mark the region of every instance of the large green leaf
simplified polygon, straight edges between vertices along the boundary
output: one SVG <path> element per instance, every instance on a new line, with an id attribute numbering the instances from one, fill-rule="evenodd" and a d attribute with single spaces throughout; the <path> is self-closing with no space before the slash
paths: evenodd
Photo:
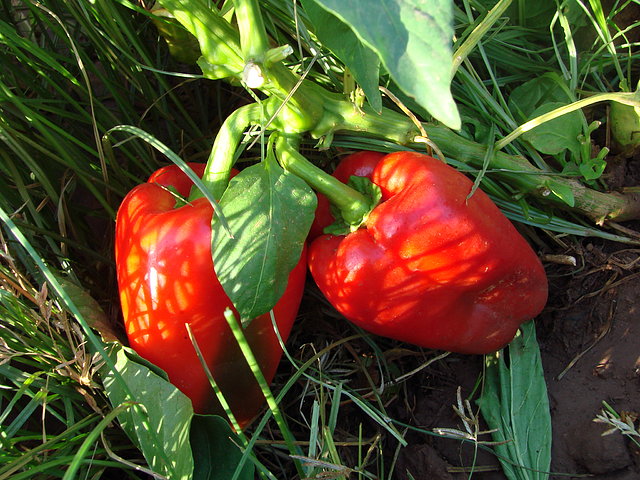
<path id="1" fill-rule="evenodd" d="M 136 361 L 137 355 L 124 347 L 114 344 L 109 354 L 132 397 L 137 404 L 118 416 L 121 425 L 130 438 L 137 444 L 151 468 L 156 472 L 172 479 L 190 479 L 193 473 L 194 465 L 189 441 L 190 425 L 193 414 L 190 400 L 174 386 L 145 365 Z M 111 404 L 115 407 L 130 399 L 123 385 L 110 370 L 105 370 L 102 376 L 104 386 Z"/>
<path id="2" fill-rule="evenodd" d="M 382 102 L 379 88 L 379 67 L 380 63 L 377 54 L 361 42 L 348 25 L 327 10 L 323 8 L 314 0 L 302 0 L 302 4 L 313 25 L 314 31 L 320 41 L 340 59 L 349 69 L 357 82 L 364 92 L 372 108 L 377 111 L 382 111 Z"/>
<path id="3" fill-rule="evenodd" d="M 273 158 L 268 157 L 264 161 L 245 169 L 232 179 L 220 201 L 220 205 L 233 235 L 232 239 L 214 216 L 212 224 L 212 252 L 215 271 L 225 291 L 238 311 L 243 323 L 271 310 L 286 289 L 289 274 L 300 258 L 304 242 L 314 217 L 317 199 L 311 188 L 300 178 L 284 171 Z"/>
<path id="4" fill-rule="evenodd" d="M 494 447 L 502 466 L 505 474 L 511 480 L 547 480 L 551 459 L 551 422 L 547 392 L 538 344 L 536 340 L 534 322 L 529 322 L 522 326 L 519 333 L 506 349 L 486 357 L 486 368 L 484 388 L 481 396 L 478 401 L 482 414 L 489 427 L 497 430 L 493 435 L 495 442 L 502 442 Z"/>
<path id="5" fill-rule="evenodd" d="M 452 68 L 453 4 L 451 0 L 315 0 L 319 4 L 349 25 L 362 42 L 377 53 L 383 65 L 400 88 L 409 96 L 413 98 L 433 116 L 451 128 L 458 129 L 461 124 L 459 114 L 450 91 Z"/>
<path id="6" fill-rule="evenodd" d="M 191 443 L 195 461 L 194 480 L 216 480 L 232 478 L 241 460 L 243 454 L 238 446 L 240 442 L 236 435 L 231 429 L 227 421 L 218 416 L 208 415 L 196 415 L 193 420 L 191 431 Z M 244 466 L 238 476 L 237 480 L 253 480 L 255 467 L 249 460 Z"/>
<path id="7" fill-rule="evenodd" d="M 111 404 L 116 407 L 129 399 L 125 387 L 129 390 L 138 406 L 133 406 L 118 416 L 121 426 L 141 451 L 152 469 L 168 478 L 202 480 L 231 478 L 243 454 L 239 447 L 240 441 L 227 422 L 222 417 L 194 415 L 190 400 L 168 381 L 164 372 L 139 356 L 132 350 L 114 343 L 109 354 L 122 378 L 125 386 L 107 369 L 103 370 L 103 382 Z M 238 479 L 245 480 L 253 478 L 254 465 L 249 461 L 242 470 Z"/>

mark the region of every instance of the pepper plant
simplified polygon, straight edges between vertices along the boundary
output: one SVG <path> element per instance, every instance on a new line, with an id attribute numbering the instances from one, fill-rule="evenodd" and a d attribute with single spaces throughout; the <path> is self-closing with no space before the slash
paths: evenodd
<path id="1" fill-rule="evenodd" d="M 462 6 L 487 4 L 486 21 L 473 23 L 457 38 L 455 52 L 450 48 L 453 16 L 459 24 L 464 12 L 448 1 L 429 2 L 434 11 L 414 10 L 409 1 L 303 1 L 296 4 L 272 0 L 258 2 L 218 2 L 220 9 L 205 1 L 164 1 L 165 10 L 146 11 L 133 2 L 97 2 L 68 2 L 78 9 L 72 17 L 85 21 L 81 13 L 93 9 L 104 22 L 91 38 L 102 40 L 103 31 L 121 51 L 122 20 L 109 7 L 122 5 L 152 19 L 166 37 L 171 50 L 187 63 L 198 60 L 204 77 L 245 85 L 257 101 L 231 114 L 216 138 L 208 166 L 184 168 L 193 180 L 202 173 L 204 182 L 194 189 L 182 174 L 178 189 L 170 181 L 161 192 L 177 213 L 182 205 L 202 205 L 210 199 L 217 210 L 212 235 L 217 272 L 247 329 L 266 323 L 270 306 L 278 303 L 293 265 L 303 256 L 305 234 L 313 217 L 315 197 L 312 188 L 331 198 L 347 232 L 366 220 L 377 197 L 372 182 L 353 188 L 315 168 L 301 154 L 314 145 L 369 149 L 377 143 L 382 151 L 407 149 L 426 150 L 425 138 L 445 155 L 447 162 L 470 174 L 487 173 L 481 185 L 507 213 L 523 221 L 548 222 L 544 228 L 575 228 L 525 204 L 522 199 L 534 199 L 534 204 L 564 209 L 594 222 L 638 218 L 637 196 L 601 193 L 593 180 L 585 185 L 579 175 L 569 179 L 540 162 L 530 149 L 533 164 L 513 152 L 513 143 L 520 140 L 539 146 L 541 128 L 591 103 L 611 100 L 632 110 L 638 105 L 635 93 L 593 95 L 584 101 L 553 94 L 553 109 L 528 101 L 536 85 L 549 86 L 548 77 L 532 80 L 521 95 L 513 92 L 509 102 L 527 115 L 500 127 L 510 135 L 490 131 L 481 142 L 454 130 L 470 118 L 459 116 L 448 89 L 451 78 L 472 79 L 474 72 L 465 61 L 494 23 L 507 11 L 510 1 L 461 2 Z M 161 377 L 165 374 L 135 355 L 132 350 L 116 349 L 103 380 L 112 401 L 123 427 L 145 453 L 153 470 L 172 478 L 203 477 L 207 459 L 231 462 L 230 470 L 244 473 L 242 464 L 252 463 L 270 477 L 254 457 L 226 455 L 239 443 L 250 453 L 254 439 L 234 439 L 227 450 L 215 441 L 233 436 L 226 424 L 211 416 L 192 417 L 191 402 Z M 66 132 L 49 121 L 62 104 L 75 108 L 63 124 L 83 125 L 87 133 L 99 117 L 98 131 L 109 129 L 111 109 L 98 103 L 96 112 L 75 101 L 86 85 L 74 77 L 70 91 L 60 79 L 69 79 L 69 71 L 57 63 L 75 51 L 71 33 L 64 49 L 52 55 L 14 33 L 3 20 L 1 44 L 15 46 L 5 57 L 12 66 L 18 52 L 21 66 L 32 65 L 47 82 L 2 82 L 2 139 L 27 167 L 26 181 L 36 178 L 53 204 L 63 204 L 41 170 L 44 150 L 50 150 L 47 169 L 64 159 L 63 170 L 71 170 L 93 192 L 106 180 L 91 176 L 102 169 L 82 161 L 93 148 L 79 147 L 74 137 L 51 148 L 35 148 L 36 156 L 26 156 L 11 139 L 20 138 L 32 149 Z M 230 180 L 231 168 L 246 146 L 259 143 L 261 161 Z M 580 159 L 591 160 L 587 147 L 591 124 L 581 129 L 585 141 L 572 140 Z M 172 121 L 169 137 L 188 129 L 194 137 L 202 137 L 187 113 L 185 125 Z M 394 94 L 425 121 L 416 123 L 387 100 Z M 36 189 L 19 183 L 16 190 L 3 176 L 3 200 Z M 95 66 L 87 62 L 91 78 L 101 77 L 101 66 L 110 64 L 113 48 Z M 46 13 L 44 47 L 60 28 Z M 149 166 L 153 164 L 144 148 L 128 155 Z M 372 415 L 385 429 L 402 440 L 383 415 Z M 371 21 L 371 11 L 384 4 L 389 14 Z M 19 113 L 24 113 L 27 135 L 17 135 Z M 61 102 L 46 102 L 48 91 L 64 92 Z M 57 259 L 67 255 L 57 251 L 57 237 L 46 237 Z M 143 409 L 128 402 L 132 397 L 153 400 Z M 108 193 L 124 193 L 112 174 Z M 120 163 L 112 160 L 102 173 L 119 172 Z M 135 82 L 136 64 L 125 82 L 113 81 L 113 86 Z M 3 169 L 17 170 L 9 156 L 3 154 Z M 342 391 L 335 389 L 332 417 L 337 410 Z M 301 458 L 294 442 L 287 438 L 294 459 Z M 34 126 L 46 133 L 33 142 Z M 190 352 L 197 347 L 188 337 L 183 341 Z M 113 95 L 133 111 L 136 104 Z M 119 121 L 139 124 L 133 114 Z M 144 86 L 155 101 L 154 84 Z M 602 158 L 595 158 L 593 171 L 596 175 Z M 153 67 L 152 54 L 140 60 Z M 108 211 L 109 200 L 95 194 Z M 536 4 L 518 1 L 531 12 Z M 27 209 L 34 210 L 39 201 L 28 201 Z M 193 361 L 188 368 L 201 370 L 200 362 Z M 258 437 L 266 419 L 254 427 Z M 131 388 L 128 393 L 118 386 L 124 381 Z M 9 216 L 1 220 L 13 229 Z M 32 10 L 43 6 L 27 1 Z M 160 100 L 173 99 L 170 91 Z M 577 234 L 594 232 L 584 227 Z M 380 81 L 387 88 L 381 96 Z M 285 327 L 278 332 L 285 341 Z M 162 85 L 163 75 L 154 72 Z M 187 297 L 175 295 L 176 302 Z M 233 316 L 226 310 L 224 320 Z"/>
<path id="2" fill-rule="evenodd" d="M 213 221 L 214 260 L 219 278 L 243 318 L 252 318 L 269 310 L 274 300 L 261 301 L 260 285 L 247 288 L 248 272 L 267 259 L 273 271 L 288 271 L 295 263 L 295 254 L 304 240 L 304 228 L 300 229 L 295 248 L 277 248 L 268 239 L 278 227 L 274 222 L 260 232 L 263 240 L 232 238 L 222 224 L 225 212 L 243 198 L 247 208 L 245 215 L 255 216 L 261 203 L 248 198 L 244 189 L 227 188 L 229 175 L 245 132 L 251 127 L 257 127 L 269 159 L 274 151 L 279 164 L 267 161 L 240 174 L 235 181 L 258 182 L 268 168 L 283 168 L 280 181 L 286 190 L 288 178 L 299 177 L 317 191 L 328 196 L 349 223 L 358 224 L 370 209 L 370 201 L 361 193 L 337 181 L 310 163 L 299 151 L 301 141 L 311 137 L 326 149 L 337 134 L 354 133 L 413 147 L 426 136 L 447 157 L 479 166 L 488 161 L 488 168 L 497 170 L 502 179 L 520 192 L 537 197 L 562 208 L 570 208 L 598 222 L 638 217 L 638 199 L 632 195 L 606 194 L 590 188 L 576 179 L 559 177 L 533 166 L 525 159 L 503 153 L 504 146 L 537 124 L 592 102 L 613 100 L 628 105 L 638 105 L 636 93 L 611 93 L 547 113 L 515 130 L 490 149 L 457 135 L 454 130 L 461 124 L 449 92 L 450 70 L 442 71 L 441 61 L 451 66 L 452 51 L 447 39 L 451 37 L 452 3 L 446 0 L 428 8 L 397 1 L 399 11 L 379 20 L 390 22 L 408 38 L 406 51 L 403 55 L 394 50 L 399 42 L 380 33 L 384 28 L 373 28 L 363 17 L 366 7 L 358 2 L 306 1 L 301 17 L 319 38 L 327 38 L 343 30 L 352 43 L 346 48 L 335 47 L 346 67 L 363 86 L 367 101 L 327 89 L 286 66 L 285 62 L 292 49 L 289 45 L 272 45 L 266 31 L 262 11 L 257 1 L 233 2 L 224 12 L 201 0 L 161 0 L 160 5 L 197 39 L 201 55 L 197 61 L 205 77 L 240 82 L 262 96 L 259 100 L 238 109 L 227 118 L 217 135 L 202 179 L 206 189 L 219 199 L 222 215 Z M 369 76 L 378 65 L 384 66 L 401 92 L 410 97 L 435 118 L 435 122 L 417 124 L 404 114 L 383 106 L 377 88 L 373 88 Z M 421 59 L 429 70 L 429 93 L 422 96 L 425 81 L 411 86 L 404 69 L 419 69 Z M 310 221 L 313 209 L 302 205 L 296 218 L 300 225 Z M 423 38 L 417 33 L 427 17 L 436 31 Z M 234 214 L 229 220 L 232 234 L 237 233 L 245 218 Z M 261 285 L 282 293 L 284 275 L 274 282 Z M 361 50 L 351 59 L 345 54 L 354 43 Z M 248 242 L 252 244 L 255 257 L 246 255 Z M 270 218 L 277 218 L 279 214 L 275 209 L 269 212 Z M 374 67 L 363 64 L 363 58 L 373 61 Z M 233 225 L 233 217 L 244 218 Z M 287 266 L 279 270 L 276 266 L 280 262 Z M 190 199 L 202 194 L 195 190 Z M 269 196 L 275 193 L 273 182 Z M 227 21 L 233 13 L 234 23 Z"/>
<path id="3" fill-rule="evenodd" d="M 451 47 L 453 3 L 445 0 L 423 7 L 404 2 L 388 2 L 386 15 L 372 26 L 362 2 L 303 1 L 296 23 L 305 27 L 295 35 L 314 35 L 342 62 L 343 92 L 327 88 L 307 75 L 314 63 L 323 61 L 318 51 L 307 66 L 286 64 L 294 49 L 269 37 L 261 5 L 255 0 L 236 0 L 218 8 L 203 0 L 162 0 L 152 15 L 173 52 L 186 62 L 195 59 L 205 78 L 242 84 L 256 100 L 233 111 L 221 125 L 205 166 L 178 164 L 185 175 L 157 173 L 127 197 L 118 215 L 116 260 L 124 315 L 130 342 L 138 352 L 166 370 L 171 380 L 190 396 L 197 413 L 210 413 L 210 383 L 221 390 L 216 414 L 226 410 L 238 434 L 255 414 L 260 395 L 249 373 L 233 366 L 243 364 L 241 351 L 222 347 L 233 343 L 223 323 L 227 321 L 235 333 L 235 319 L 223 306 L 231 304 L 245 329 L 238 338 L 240 347 L 246 341 L 257 354 L 248 353 L 249 362 L 258 361 L 257 377 L 284 433 L 288 431 L 264 384 L 272 379 L 281 353 L 275 337 L 269 339 L 268 312 L 273 309 L 281 341 L 287 339 L 300 297 L 300 265 L 305 263 L 305 243 L 316 214 L 316 192 L 330 203 L 340 224 L 330 227 L 336 236 L 323 236 L 311 245 L 310 269 L 321 290 L 339 311 L 366 330 L 422 346 L 466 353 L 490 353 L 510 342 L 522 322 L 540 313 L 548 295 L 543 268 L 532 250 L 477 185 L 440 161 L 447 158 L 492 171 L 515 191 L 579 213 L 598 222 L 636 218 L 639 200 L 632 195 L 604 194 L 576 179 L 566 178 L 504 151 L 519 136 L 526 137 L 531 129 L 597 101 L 614 101 L 633 106 L 639 103 L 636 93 L 605 93 L 565 106 L 553 103 L 526 113 L 535 116 L 489 146 L 476 143 L 456 133 L 462 121 L 450 92 L 451 79 L 463 56 L 478 41 L 471 34 L 458 50 L 455 62 Z M 418 154 L 400 153 L 381 158 L 349 182 L 324 172 L 306 159 L 300 147 L 311 139 L 324 150 L 344 135 L 371 137 L 403 149 L 431 149 L 441 160 Z M 583 158 L 579 170 L 586 181 L 597 178 L 601 172 L 602 158 L 591 159 L 584 139 L 578 148 Z M 259 144 L 261 161 L 236 173 L 231 172 L 244 146 Z M 200 234 L 168 236 L 177 221 L 188 230 L 196 209 Z M 421 122 L 406 109 L 405 102 L 420 110 L 430 122 Z M 169 258 L 174 251 L 185 251 L 181 269 Z M 494 6 L 494 22 L 511 2 L 503 1 Z M 404 112 L 383 105 L 380 89 Z M 386 72 L 390 89 L 378 87 L 381 68 Z M 230 384 L 246 381 L 247 388 L 236 394 Z M 197 364 L 201 362 L 212 371 L 209 380 Z M 181 362 L 160 351 L 181 352 Z M 193 257 L 205 260 L 195 274 Z M 195 330 L 187 335 L 179 329 L 187 323 Z M 285 438 L 292 454 L 297 454 L 293 440 Z M 540 136 L 528 140 L 546 147 Z M 257 400 L 245 409 L 241 404 L 250 398 Z M 207 278 L 219 279 L 212 291 Z M 190 274 L 200 279 L 190 287 Z M 587 126 L 585 139 L 596 127 Z M 457 249 L 447 246 L 456 237 Z"/>

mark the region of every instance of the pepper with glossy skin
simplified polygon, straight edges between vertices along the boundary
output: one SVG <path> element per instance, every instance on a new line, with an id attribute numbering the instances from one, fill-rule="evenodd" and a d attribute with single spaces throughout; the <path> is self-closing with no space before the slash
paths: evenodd
<path id="1" fill-rule="evenodd" d="M 118 211 L 116 225 L 116 267 L 125 327 L 131 347 L 143 357 L 164 370 L 172 383 L 191 399 L 196 413 L 224 415 L 189 338 L 185 324 L 189 324 L 210 370 L 242 428 L 258 413 L 264 402 L 264 397 L 238 346 L 224 315 L 224 310 L 232 305 L 215 274 L 211 254 L 211 221 L 214 209 L 206 198 L 200 198 L 176 207 L 176 196 L 172 190 L 184 197 L 188 196 L 193 183 L 174 165 L 156 171 L 146 183 L 136 186 L 124 199 Z M 273 380 L 282 352 L 268 313 L 251 321 L 244 333 L 267 381 Z M 303 291 L 306 272 L 306 248 L 297 265 L 291 272 L 285 292 L 273 310 L 281 338 L 286 341 L 297 313 Z M 191 168 L 201 177 L 205 164 L 190 164 Z"/>
<path id="2" fill-rule="evenodd" d="M 546 303 L 548 286 L 545 272 L 535 252 L 486 194 L 478 189 L 470 196 L 473 182 L 461 173 L 437 159 L 413 152 L 396 152 L 380 158 L 367 177 L 382 190 L 382 200 L 371 212 L 361 228 L 344 236 L 322 235 L 312 242 L 309 249 L 309 265 L 313 278 L 330 303 L 349 320 L 369 332 L 424 347 L 470 354 L 482 354 L 496 351 L 511 341 L 520 325 L 540 313 Z M 348 171 L 351 158 L 346 157 L 340 167 Z"/>

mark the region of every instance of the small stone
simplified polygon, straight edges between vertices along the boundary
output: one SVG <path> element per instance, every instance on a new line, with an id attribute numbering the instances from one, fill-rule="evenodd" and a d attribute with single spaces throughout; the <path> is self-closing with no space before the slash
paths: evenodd
<path id="1" fill-rule="evenodd" d="M 454 478 L 448 470 L 449 465 L 442 459 L 434 448 L 426 444 L 420 444 L 416 445 L 410 445 L 402 449 L 399 456 L 396 471 L 400 478 L 406 478 L 408 472 L 415 478 L 434 480 L 454 480 Z"/>
<path id="2" fill-rule="evenodd" d="M 575 462 L 593 474 L 604 474 L 624 469 L 633 463 L 622 434 L 616 432 L 605 436 L 601 434 L 610 428 L 609 426 L 589 421 L 588 425 L 583 424 L 577 425 L 568 441 L 570 453 Z"/>

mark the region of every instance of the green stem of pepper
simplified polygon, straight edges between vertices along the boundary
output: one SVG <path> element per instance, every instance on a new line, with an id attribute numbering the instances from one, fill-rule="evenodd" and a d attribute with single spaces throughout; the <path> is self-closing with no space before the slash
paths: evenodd
<path id="1" fill-rule="evenodd" d="M 314 165 L 297 151 L 297 139 L 280 135 L 276 138 L 276 151 L 282 167 L 306 181 L 313 188 L 326 196 L 333 205 L 339 208 L 345 221 L 349 224 L 359 225 L 364 217 L 369 213 L 370 203 L 364 195 L 339 181 Z"/>
<path id="2" fill-rule="evenodd" d="M 236 149 L 242 139 L 245 128 L 254 123 L 259 123 L 261 116 L 261 108 L 259 104 L 250 104 L 239 108 L 229 115 L 223 123 L 215 139 L 202 180 L 203 184 L 213 195 L 215 199 L 219 200 L 227 187 L 234 162 Z M 201 197 L 203 193 L 198 188 L 193 188 L 189 197 L 189 202 Z"/>
<path id="3" fill-rule="evenodd" d="M 240 46 L 242 50 L 245 62 L 262 62 L 265 54 L 269 47 L 266 30 L 257 0 L 234 0 L 235 12 L 238 28 L 240 35 Z"/>
<path id="4" fill-rule="evenodd" d="M 336 131 L 360 132 L 365 134 L 369 137 L 373 136 L 400 144 L 405 145 L 413 141 L 415 137 L 420 134 L 418 127 L 405 115 L 384 107 L 381 112 L 376 112 L 368 105 L 359 108 L 349 101 L 343 100 L 334 107 L 341 120 L 336 126 Z"/>

